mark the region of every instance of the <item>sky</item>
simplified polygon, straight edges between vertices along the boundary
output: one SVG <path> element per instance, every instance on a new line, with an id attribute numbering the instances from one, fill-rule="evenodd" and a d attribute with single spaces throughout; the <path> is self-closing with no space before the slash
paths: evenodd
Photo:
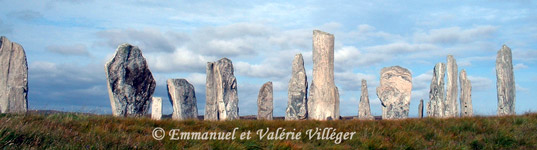
<path id="1" fill-rule="evenodd" d="M 312 77 L 312 31 L 318 29 L 335 35 L 335 83 L 339 87 L 341 116 L 357 116 L 361 90 L 361 79 L 367 79 L 372 115 L 381 116 L 381 104 L 376 95 L 376 88 L 379 84 L 380 70 L 384 67 L 399 65 L 410 70 L 412 74 L 412 90 L 409 116 L 416 117 L 420 98 L 428 102 L 433 66 L 440 62 L 446 63 L 449 53 L 455 57 L 459 71 L 465 69 L 471 81 L 473 106 L 475 115 L 496 115 L 497 106 L 495 62 L 497 51 L 505 44 L 512 50 L 516 89 L 516 114 L 537 111 L 537 72 L 537 5 L 535 1 L 525 0 L 511 1 L 485 0 L 460 3 L 449 1 L 312 1 L 305 2 L 287 1 L 167 1 L 163 2 L 144 0 L 122 1 L 86 0 L 50 0 L 34 1 L 20 0 L 14 1 L 0 0 L 0 35 L 22 45 L 26 52 L 29 66 L 29 92 L 28 97 L 29 109 L 52 110 L 111 114 L 104 70 L 104 64 L 112 58 L 119 44 L 130 43 L 140 48 L 157 82 L 154 96 L 163 97 L 163 114 L 169 114 L 173 111 L 168 99 L 165 80 L 172 78 L 185 78 L 195 86 L 198 111 L 201 116 L 205 111 L 205 64 L 226 57 L 232 60 L 238 85 L 240 115 L 257 115 L 257 93 L 264 82 L 272 81 L 274 86 L 274 116 L 284 116 L 288 98 L 287 93 L 288 82 L 291 76 L 291 65 L 295 54 L 301 53 L 304 57 L 306 71 L 310 85 Z"/>

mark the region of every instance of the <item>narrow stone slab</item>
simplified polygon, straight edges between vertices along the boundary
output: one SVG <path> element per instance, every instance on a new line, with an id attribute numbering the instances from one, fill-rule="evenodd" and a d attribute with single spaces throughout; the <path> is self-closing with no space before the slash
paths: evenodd
<path id="1" fill-rule="evenodd" d="M 238 96 L 237 87 L 237 83 L 236 79 L 234 75 L 234 71 L 232 62 L 227 58 L 223 58 L 215 62 L 207 62 L 206 97 L 206 110 L 204 118 L 206 120 L 230 120 L 239 119 Z"/>
<path id="2" fill-rule="evenodd" d="M 152 95 L 155 89 L 156 83 L 141 51 L 138 47 L 127 44 L 122 44 L 117 49 L 114 57 L 105 64 L 105 71 L 107 78 L 107 84 L 112 110 L 114 116 L 141 116 L 147 114 L 151 100 Z"/>
<path id="3" fill-rule="evenodd" d="M 258 108 L 258 112 L 257 119 L 260 120 L 273 120 L 273 87 L 272 82 L 269 81 L 263 85 L 259 91 L 258 100 L 257 98 Z"/>
<path id="4" fill-rule="evenodd" d="M 447 82 L 446 89 L 446 102 L 444 105 L 445 117 L 457 117 L 459 116 L 459 112 L 458 107 L 459 107 L 457 98 L 458 98 L 458 68 L 456 62 L 456 61 L 452 55 L 448 55 L 447 58 L 447 79 L 446 84 Z"/>
<path id="5" fill-rule="evenodd" d="M 380 85 L 377 89 L 377 95 L 380 100 L 383 107 L 382 109 L 383 113 L 382 115 L 382 119 L 401 119 L 408 118 L 410 100 L 411 96 L 412 84 L 412 76 L 410 72 L 405 68 L 398 66 L 394 66 L 390 67 L 386 67 L 381 70 L 380 81 Z"/>
<path id="6" fill-rule="evenodd" d="M 151 108 L 152 108 L 151 118 L 154 120 L 161 120 L 162 114 L 162 98 L 160 97 L 152 97 L 152 104 Z"/>
<path id="7" fill-rule="evenodd" d="M 423 118 L 423 111 L 424 107 L 423 103 L 423 99 L 421 99 L 418 107 L 418 116 L 419 118 Z"/>
<path id="8" fill-rule="evenodd" d="M 308 118 L 316 120 L 335 120 L 339 119 L 339 94 L 338 89 L 335 85 L 334 80 L 334 35 L 318 30 L 313 30 L 313 76 L 308 103 Z"/>
<path id="9" fill-rule="evenodd" d="M 173 108 L 172 119 L 176 120 L 197 119 L 198 114 L 197 105 L 197 99 L 196 99 L 194 86 L 185 79 L 168 79 L 167 82 L 168 96 Z"/>
<path id="10" fill-rule="evenodd" d="M 460 98 L 461 112 L 460 116 L 463 117 L 469 117 L 473 116 L 473 109 L 471 95 L 471 89 L 472 89 L 470 80 L 467 78 L 466 71 L 463 69 L 460 73 L 459 77 L 461 93 Z"/>
<path id="11" fill-rule="evenodd" d="M 288 107 L 287 105 L 285 120 L 302 120 L 307 119 L 307 103 L 308 99 L 307 97 L 308 83 L 306 73 L 304 66 L 304 62 L 302 54 L 296 54 L 293 61 L 292 66 L 292 75 L 288 87 Z"/>
<path id="12" fill-rule="evenodd" d="M 496 65 L 497 86 L 498 108 L 497 112 L 499 116 L 506 115 L 516 115 L 515 108 L 515 102 L 516 92 L 514 74 L 512 60 L 512 56 L 511 49 L 504 44 L 497 54 Z"/>
<path id="13" fill-rule="evenodd" d="M 434 68 L 433 71 L 433 77 L 431 81 L 429 96 L 429 101 L 427 104 L 427 115 L 430 117 L 444 117 L 445 111 L 444 112 L 445 99 L 444 80 L 446 68 L 446 65 L 443 63 L 437 63 Z"/>
<path id="14" fill-rule="evenodd" d="M 25 52 L 22 46 L 17 43 L 9 41 L 6 37 L 2 36 L 0 38 L 0 113 L 25 113 L 28 108 L 28 68 L 26 56 Z"/>
<path id="15" fill-rule="evenodd" d="M 360 99 L 359 108 L 358 119 L 365 120 L 374 120 L 374 118 L 371 114 L 369 99 L 368 95 L 367 82 L 365 79 L 362 79 L 361 84 L 361 95 Z"/>

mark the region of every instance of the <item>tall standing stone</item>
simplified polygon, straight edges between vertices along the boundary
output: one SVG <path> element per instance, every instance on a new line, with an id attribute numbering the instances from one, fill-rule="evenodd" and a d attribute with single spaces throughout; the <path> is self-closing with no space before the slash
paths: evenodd
<path id="1" fill-rule="evenodd" d="M 469 117 L 473 116 L 473 112 L 471 94 L 471 84 L 470 80 L 467 77 L 466 71 L 463 69 L 460 73 L 459 77 L 461 94 L 460 95 L 460 102 L 461 112 L 460 116 L 463 117 Z"/>
<path id="2" fill-rule="evenodd" d="M 419 118 L 423 118 L 423 111 L 424 107 L 423 103 L 423 99 L 421 99 L 418 107 L 418 116 Z"/>
<path id="3" fill-rule="evenodd" d="M 139 116 L 147 114 L 151 100 L 152 95 L 155 89 L 156 83 L 143 56 L 141 51 L 138 47 L 127 44 L 122 44 L 117 49 L 114 57 L 105 64 L 105 70 L 107 77 L 107 84 L 112 110 L 114 116 Z"/>
<path id="4" fill-rule="evenodd" d="M 237 84 L 232 63 L 228 58 L 223 58 L 215 62 L 208 62 L 207 64 L 206 95 L 206 110 L 204 118 L 206 120 L 230 120 L 239 119 L 238 97 L 237 88 Z"/>
<path id="5" fill-rule="evenodd" d="M 257 119 L 260 120 L 273 120 L 273 87 L 272 82 L 269 81 L 263 85 L 259 91 L 258 99 L 257 100 L 258 108 L 258 112 Z"/>
<path id="6" fill-rule="evenodd" d="M 446 68 L 446 65 L 443 63 L 437 63 L 434 68 L 433 72 L 433 76 L 430 87 L 429 97 L 429 101 L 427 104 L 427 115 L 430 117 L 444 117 L 444 107 L 445 99 L 444 80 Z"/>
<path id="7" fill-rule="evenodd" d="M 458 106 L 459 108 L 458 101 L 458 80 L 457 82 L 458 76 L 458 68 L 456 62 L 456 61 L 452 55 L 448 55 L 447 58 L 447 71 L 446 98 L 446 102 L 444 106 L 445 116 L 446 117 L 456 117 L 459 115 Z"/>
<path id="8" fill-rule="evenodd" d="M 338 89 L 335 85 L 334 78 L 334 35 L 318 30 L 313 30 L 313 77 L 311 86 L 309 99 L 307 103 L 308 113 L 308 118 L 316 120 L 334 120 L 339 119 L 339 96 Z"/>
<path id="9" fill-rule="evenodd" d="M 378 98 L 379 98 L 383 107 L 382 109 L 383 113 L 382 115 L 382 119 L 401 119 L 408 118 L 409 111 L 409 107 L 411 95 L 412 83 L 412 76 L 410 71 L 406 69 L 399 66 L 393 66 L 391 67 L 386 67 L 381 70 L 380 81 L 380 85 L 376 90 Z"/>
<path id="10" fill-rule="evenodd" d="M 151 107 L 152 109 L 151 118 L 154 120 L 161 120 L 162 114 L 162 98 L 160 97 L 152 97 L 152 103 Z"/>
<path id="11" fill-rule="evenodd" d="M 197 107 L 197 103 L 194 86 L 184 79 L 167 79 L 167 87 L 169 99 L 171 103 L 173 108 L 172 119 L 176 120 L 197 119 L 198 113 Z"/>
<path id="12" fill-rule="evenodd" d="M 362 79 L 361 84 L 361 94 L 359 106 L 359 110 L 358 119 L 369 120 L 374 120 L 374 118 L 371 114 L 369 99 L 368 95 L 367 82 L 365 79 Z"/>
<path id="13" fill-rule="evenodd" d="M 285 120 L 302 120 L 307 119 L 308 114 L 307 109 L 307 100 L 308 102 L 307 95 L 308 85 L 306 73 L 304 66 L 304 62 L 302 54 L 296 54 L 293 61 L 292 66 L 292 75 L 288 87 L 288 105 L 286 111 Z"/>
<path id="14" fill-rule="evenodd" d="M 2 36 L 0 38 L 0 95 L 0 113 L 23 113 L 27 111 L 28 105 L 27 94 L 28 96 L 28 68 L 25 51 L 20 44 L 9 41 L 6 37 Z"/>
<path id="15" fill-rule="evenodd" d="M 497 111 L 498 115 L 516 115 L 515 108 L 516 92 L 514 75 L 512 61 L 512 56 L 511 49 L 504 44 L 497 54 L 496 65 L 497 87 L 498 109 Z"/>

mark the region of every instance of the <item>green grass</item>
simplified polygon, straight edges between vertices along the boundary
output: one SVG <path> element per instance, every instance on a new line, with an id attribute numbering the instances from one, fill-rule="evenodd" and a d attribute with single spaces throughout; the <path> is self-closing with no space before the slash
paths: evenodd
<path id="1" fill-rule="evenodd" d="M 96 115 L 69 113 L 43 114 L 27 113 L 29 114 L 0 114 L 0 148 L 5 149 L 184 149 L 314 149 L 318 148 L 331 149 L 537 149 L 537 114 L 528 114 L 516 116 L 437 119 L 432 118 L 385 121 L 367 121 L 351 120 L 329 121 L 286 121 L 280 120 L 268 121 L 246 120 L 224 121 L 200 121 L 196 120 L 176 121 L 168 119 L 156 121 L 146 118 L 121 118 L 104 115 Z M 160 127 L 166 130 L 175 129 L 198 132 L 231 131 L 234 127 L 239 127 L 238 133 L 249 131 L 255 132 L 259 129 L 271 128 L 272 131 L 281 126 L 288 130 L 297 129 L 297 132 L 302 132 L 302 138 L 298 140 L 259 140 L 257 134 L 252 133 L 252 139 L 248 140 L 185 140 L 169 140 L 168 136 L 160 141 L 153 139 L 152 132 L 155 127 Z M 333 140 L 309 140 L 305 133 L 307 129 L 317 128 L 332 127 L 340 131 L 356 132 L 353 138 L 336 145 Z"/>

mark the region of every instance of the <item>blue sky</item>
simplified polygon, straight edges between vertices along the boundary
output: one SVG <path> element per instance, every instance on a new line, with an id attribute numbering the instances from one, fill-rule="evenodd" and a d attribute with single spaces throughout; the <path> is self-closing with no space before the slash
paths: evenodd
<path id="1" fill-rule="evenodd" d="M 205 99 L 205 64 L 226 56 L 233 61 L 238 84 L 240 115 L 255 115 L 258 90 L 264 82 L 272 81 L 274 85 L 274 115 L 284 116 L 287 102 L 287 85 L 290 78 L 292 59 L 297 52 L 304 55 L 306 71 L 311 84 L 312 62 L 311 58 L 312 30 L 318 29 L 335 34 L 335 81 L 340 90 L 341 114 L 345 116 L 357 115 L 361 79 L 367 79 L 372 115 L 381 115 L 380 101 L 376 97 L 375 90 L 379 83 L 379 72 L 384 67 L 399 65 L 412 71 L 413 86 L 410 116 L 417 117 L 417 107 L 420 99 L 427 101 L 433 66 L 439 62 L 445 62 L 448 54 L 454 55 L 460 70 L 465 69 L 473 86 L 472 96 L 475 113 L 479 115 L 495 115 L 497 106 L 496 90 L 495 61 L 497 51 L 505 44 L 512 49 L 517 89 L 516 102 L 516 113 L 532 112 L 536 111 L 537 68 L 537 3 L 523 0 L 511 2 L 495 0 L 460 3 L 449 1 L 374 1 L 319 1 L 299 2 L 277 1 L 273 2 L 261 1 L 190 1 L 156 2 L 146 0 L 130 1 L 68 0 L 20 1 L 0 0 L 0 34 L 22 45 L 26 51 L 29 65 L 29 109 L 48 109 L 102 113 L 111 113 L 104 72 L 104 63 L 111 58 L 119 44 L 127 42 L 141 48 L 157 81 L 156 96 L 167 98 L 165 80 L 171 78 L 185 78 L 195 85 L 200 115 L 204 113 Z M 164 113 L 172 113 L 171 103 L 164 103 Z"/>

